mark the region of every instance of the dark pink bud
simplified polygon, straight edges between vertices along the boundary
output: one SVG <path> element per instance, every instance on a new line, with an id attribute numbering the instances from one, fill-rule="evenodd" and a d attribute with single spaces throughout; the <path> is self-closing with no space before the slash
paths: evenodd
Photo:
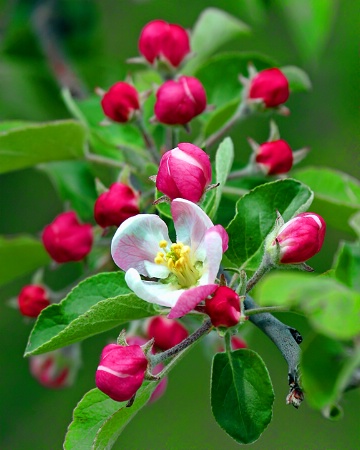
<path id="1" fill-rule="evenodd" d="M 205 300 L 205 311 L 209 316 L 213 325 L 216 327 L 231 327 L 238 324 L 241 316 L 240 307 L 240 298 L 236 292 L 225 286 L 220 286 L 215 292 L 213 297 Z"/>
<path id="2" fill-rule="evenodd" d="M 156 94 L 157 99 L 154 108 L 155 114 L 158 121 L 168 125 L 185 124 L 204 111 L 206 106 L 206 93 L 200 81 L 195 78 L 186 76 L 182 76 L 176 81 L 170 80 L 165 82 L 158 90 Z"/>
<path id="3" fill-rule="evenodd" d="M 115 122 L 125 123 L 131 119 L 135 111 L 140 109 L 139 96 L 137 90 L 131 85 L 125 82 L 117 82 L 105 93 L 101 101 L 101 104 L 104 114 Z"/>
<path id="4" fill-rule="evenodd" d="M 291 169 L 293 162 L 293 154 L 291 149 L 287 142 L 283 140 L 278 140 L 274 141 L 266 142 L 260 145 L 256 153 L 256 163 L 261 166 L 262 170 L 269 175 L 273 175 L 287 173 Z"/>
<path id="5" fill-rule="evenodd" d="M 43 309 L 47 307 L 50 303 L 47 292 L 42 286 L 38 285 L 27 285 L 22 288 L 18 297 L 18 301 L 19 309 L 22 315 L 30 317 L 37 317 Z"/>
<path id="6" fill-rule="evenodd" d="M 277 68 L 270 68 L 260 72 L 250 81 L 249 96 L 250 99 L 261 99 L 268 108 L 275 107 L 286 102 L 289 96 L 289 84 L 287 79 L 283 73 Z"/>
<path id="7" fill-rule="evenodd" d="M 211 182 L 212 173 L 209 156 L 201 149 L 189 143 L 180 143 L 177 148 L 168 151 L 162 156 L 156 180 L 156 185 L 157 189 L 165 194 L 172 200 L 176 198 L 183 198 L 196 203 L 200 200 L 206 188 Z"/>
<path id="8" fill-rule="evenodd" d="M 138 196 L 131 187 L 125 184 L 116 182 L 112 184 L 107 192 L 102 193 L 95 202 L 94 211 L 94 216 L 96 221 L 101 227 L 118 226 L 128 218 L 133 216 L 139 214 Z"/>
<path id="9" fill-rule="evenodd" d="M 285 224 L 281 227 L 275 240 L 272 245 L 274 245 L 278 242 L 280 249 L 280 263 L 287 264 L 296 264 L 304 262 L 312 257 L 320 251 L 324 240 L 326 229 L 326 225 L 324 219 L 317 214 L 309 212 L 299 214 Z"/>
<path id="10" fill-rule="evenodd" d="M 161 20 L 155 20 L 145 25 L 141 32 L 139 40 L 139 51 L 150 64 L 154 63 L 156 59 L 162 60 L 177 68 L 181 63 L 186 55 L 190 52 L 190 48 L 189 37 L 185 29 L 178 25 L 174 24 L 170 24 Z"/>
<path id="11" fill-rule="evenodd" d="M 163 395 L 166 390 L 168 381 L 167 377 L 164 377 L 157 386 L 153 392 L 151 396 L 149 401 L 152 403 L 156 401 Z M 152 372 L 153 376 L 158 374 L 164 369 L 164 365 L 160 363 L 156 366 L 154 368 Z"/>
<path id="12" fill-rule="evenodd" d="M 47 251 L 54 260 L 59 263 L 63 263 L 73 261 L 78 261 L 84 258 L 91 250 L 93 240 L 92 227 L 90 224 L 80 224 L 74 211 L 69 211 L 58 215 L 53 222 L 46 226 L 42 234 L 42 241 Z"/>
<path id="13" fill-rule="evenodd" d="M 125 401 L 130 400 L 140 387 L 143 382 L 148 363 L 148 361 L 143 351 L 139 345 L 124 346 L 113 344 L 109 344 L 103 349 L 99 365 L 96 372 L 96 383 L 97 387 L 115 401 Z"/>
<path id="14" fill-rule="evenodd" d="M 171 348 L 178 344 L 188 337 L 188 332 L 184 326 L 180 322 L 160 316 L 158 316 L 150 319 L 147 329 L 147 334 L 149 339 L 154 338 L 155 342 L 155 346 L 162 350 L 166 350 Z"/>

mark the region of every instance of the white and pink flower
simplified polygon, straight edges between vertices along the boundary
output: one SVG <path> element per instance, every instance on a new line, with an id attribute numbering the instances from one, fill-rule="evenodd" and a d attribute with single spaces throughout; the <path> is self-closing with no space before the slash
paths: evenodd
<path id="1" fill-rule="evenodd" d="M 172 243 L 169 238 L 167 226 L 164 221 L 154 214 L 140 214 L 125 221 L 118 229 L 112 241 L 111 250 L 115 263 L 126 272 L 125 279 L 129 287 L 143 300 L 163 306 L 172 308 L 168 318 L 174 318 L 181 317 L 189 312 L 199 303 L 214 292 L 218 286 L 215 282 L 223 254 L 227 249 L 228 237 L 224 228 L 219 225 L 214 226 L 210 219 L 200 207 L 186 199 L 174 199 L 170 205 L 176 233 L 176 243 Z"/>

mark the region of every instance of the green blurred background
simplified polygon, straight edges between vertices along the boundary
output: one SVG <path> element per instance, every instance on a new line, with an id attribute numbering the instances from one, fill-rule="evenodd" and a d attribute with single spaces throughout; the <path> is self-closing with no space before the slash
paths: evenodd
<path id="1" fill-rule="evenodd" d="M 49 5 L 57 10 L 57 20 L 51 25 L 61 37 L 65 52 L 88 92 L 99 86 L 106 88 L 126 75 L 125 59 L 137 55 L 137 39 L 142 26 L 152 19 L 160 18 L 191 28 L 204 7 L 213 6 L 228 11 L 251 26 L 252 34 L 233 43 L 228 49 L 244 51 L 252 50 L 261 52 L 275 59 L 281 65 L 298 65 L 308 72 L 313 84 L 312 92 L 291 97 L 288 103 L 291 113 L 290 117 L 277 119 L 282 136 L 295 149 L 305 146 L 312 147 L 305 163 L 332 167 L 359 177 L 360 154 L 357 142 L 359 121 L 358 108 L 359 102 L 357 54 L 358 28 L 358 3 L 351 0 L 235 0 L 212 1 L 126 0 L 64 0 L 46 2 L 3 0 L 0 4 L 0 120 L 45 121 L 70 117 L 59 95 L 59 88 L 46 61 L 34 24 L 34 9 L 40 5 Z M 60 449 L 73 408 L 86 391 L 94 387 L 94 374 L 102 346 L 110 339 L 116 337 L 118 330 L 85 341 L 83 345 L 83 364 L 76 384 L 68 390 L 52 391 L 41 387 L 28 373 L 28 362 L 22 356 L 31 327 L 5 300 L 16 295 L 23 284 L 30 281 L 29 276 L 1 288 L 1 337 L 0 370 L 1 402 L 0 448 L 10 450 Z M 167 394 L 156 403 L 145 408 L 124 431 L 115 448 L 131 450 L 188 449 L 235 449 L 239 446 L 219 428 L 212 417 L 209 401 L 210 357 L 200 344 L 171 372 Z M 343 420 L 331 424 L 305 404 L 298 410 L 285 405 L 287 366 L 271 342 L 259 332 L 251 329 L 248 338 L 249 346 L 260 353 L 268 366 L 273 381 L 276 397 L 273 421 L 258 442 L 252 445 L 253 449 L 331 450 L 360 448 L 359 410 L 359 391 L 346 394 L 343 403 L 345 414 Z M 24 232 L 36 235 L 62 210 L 62 205 L 45 174 L 35 169 L 28 169 L 0 176 L 1 215 L 0 235 L 11 235 Z M 268 119 L 255 118 L 238 125 L 231 134 L 235 143 L 239 162 L 246 162 L 249 152 L 245 137 L 250 136 L 259 141 L 265 140 L 268 134 Z M 330 228 L 321 254 L 313 259 L 312 264 L 319 272 L 328 269 L 340 239 L 352 239 Z M 77 264 L 67 264 L 55 275 L 47 275 L 55 290 L 76 277 Z M 282 314 L 282 319 L 302 332 L 306 340 L 312 333 L 304 319 Z"/>

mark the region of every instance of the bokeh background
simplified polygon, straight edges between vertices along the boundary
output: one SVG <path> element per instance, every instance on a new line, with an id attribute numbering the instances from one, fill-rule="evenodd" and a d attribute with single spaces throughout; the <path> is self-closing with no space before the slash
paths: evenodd
<path id="1" fill-rule="evenodd" d="M 46 121 L 70 117 L 61 99 L 58 85 L 44 54 L 49 31 L 42 33 L 35 16 L 39 5 L 55 9 L 57 18 L 50 28 L 56 35 L 65 54 L 86 91 L 91 92 L 97 85 L 106 88 L 126 75 L 125 59 L 137 55 L 137 39 L 143 25 L 153 19 L 160 18 L 191 28 L 204 7 L 213 6 L 228 11 L 251 26 L 252 34 L 233 43 L 228 49 L 258 51 L 272 57 L 281 65 L 298 65 L 309 73 L 313 86 L 312 91 L 291 97 L 288 103 L 291 113 L 290 117 L 276 119 L 282 135 L 294 149 L 306 146 L 312 147 L 305 165 L 317 164 L 334 168 L 359 176 L 360 156 L 358 144 L 359 102 L 357 53 L 358 22 L 358 4 L 352 0 L 227 0 L 220 1 L 188 0 L 61 0 L 55 1 L 1 0 L 0 8 L 0 120 Z M 31 277 L 25 277 L 0 289 L 0 337 L 1 341 L 0 364 L 0 448 L 4 450 L 45 450 L 60 449 L 74 406 L 88 390 L 94 387 L 94 374 L 101 349 L 107 340 L 116 337 L 118 330 L 85 341 L 83 345 L 83 362 L 76 385 L 66 390 L 51 391 L 41 387 L 29 374 L 28 363 L 22 356 L 31 327 L 7 302 Z M 190 450 L 235 449 L 239 446 L 220 429 L 212 417 L 209 400 L 209 382 L 211 354 L 199 344 L 171 373 L 167 394 L 156 403 L 144 408 L 124 431 L 114 448 L 130 450 Z M 256 329 L 246 329 L 249 346 L 260 353 L 268 366 L 273 382 L 276 396 L 273 421 L 258 442 L 252 445 L 253 449 L 332 450 L 352 450 L 360 447 L 359 408 L 359 392 L 346 393 L 343 403 L 345 417 L 337 422 L 329 422 L 305 404 L 298 410 L 285 405 L 287 366 L 272 343 Z M 62 204 L 46 175 L 38 169 L 27 169 L 0 176 L 0 235 L 12 235 L 24 232 L 35 235 L 62 210 Z M 256 118 L 239 124 L 232 132 L 239 161 L 246 162 L 249 152 L 245 137 L 250 136 L 261 142 L 268 136 L 268 120 Z M 325 241 L 324 250 L 310 262 L 318 272 L 329 268 L 340 239 L 353 239 L 330 228 Z M 54 289 L 60 288 L 76 276 L 77 264 L 66 264 L 56 276 L 47 275 Z M 311 333 L 305 320 L 298 316 L 282 315 L 281 319 L 300 330 L 306 339 Z"/>

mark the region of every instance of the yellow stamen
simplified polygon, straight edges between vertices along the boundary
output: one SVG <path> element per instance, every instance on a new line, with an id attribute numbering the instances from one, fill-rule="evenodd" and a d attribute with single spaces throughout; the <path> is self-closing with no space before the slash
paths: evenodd
<path id="1" fill-rule="evenodd" d="M 165 248 L 166 248 L 168 244 L 166 240 L 161 240 L 159 243 L 159 247 L 164 249 Z"/>

